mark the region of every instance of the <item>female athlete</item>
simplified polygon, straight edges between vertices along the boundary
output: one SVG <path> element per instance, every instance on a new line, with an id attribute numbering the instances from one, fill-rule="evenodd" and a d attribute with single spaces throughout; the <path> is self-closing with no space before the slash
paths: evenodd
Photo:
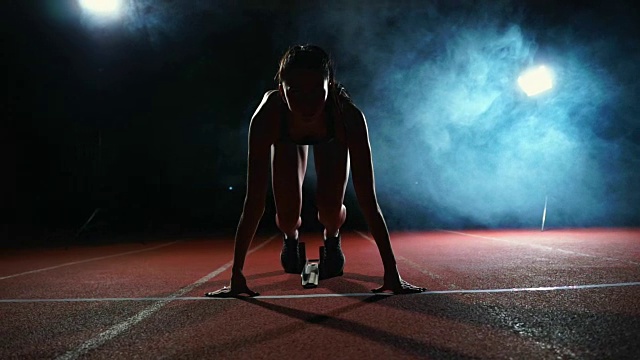
<path id="1" fill-rule="evenodd" d="M 281 262 L 285 272 L 299 274 L 305 264 L 298 251 L 298 230 L 301 225 L 302 187 L 306 170 L 309 144 L 313 146 L 317 179 L 317 199 L 318 219 L 324 227 L 326 277 L 342 275 L 345 258 L 340 245 L 340 229 L 346 218 L 346 208 L 343 203 L 350 167 L 353 172 L 353 182 L 358 201 L 380 254 L 384 269 L 383 285 L 372 292 L 392 292 L 398 294 L 421 292 L 426 289 L 409 284 L 402 279 L 397 269 L 387 227 L 376 197 L 373 165 L 366 121 L 362 112 L 354 105 L 346 91 L 335 79 L 332 61 L 324 49 L 311 45 L 298 45 L 288 49 L 281 59 L 276 77 L 279 89 L 266 92 L 251 120 L 249 134 L 247 189 L 243 210 L 236 233 L 230 285 L 204 295 L 212 297 L 234 297 L 242 294 L 259 295 L 248 287 L 243 271 L 246 255 L 259 223 L 264 213 L 268 182 L 269 168 L 271 164 L 272 184 L 276 210 L 276 224 L 284 235 Z"/>

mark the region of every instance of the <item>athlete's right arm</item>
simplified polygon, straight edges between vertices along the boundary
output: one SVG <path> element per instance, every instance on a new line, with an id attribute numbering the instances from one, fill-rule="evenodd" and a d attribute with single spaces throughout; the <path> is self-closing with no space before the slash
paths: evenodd
<path id="1" fill-rule="evenodd" d="M 270 154 L 273 135 L 273 117 L 276 112 L 274 107 L 277 103 L 273 97 L 278 96 L 277 92 L 270 91 L 265 94 L 260 104 L 252 117 L 249 129 L 248 146 L 247 186 L 243 209 L 238 226 L 235 239 L 233 267 L 233 273 L 242 273 L 247 252 L 264 212 L 265 208 L 270 162 Z"/>

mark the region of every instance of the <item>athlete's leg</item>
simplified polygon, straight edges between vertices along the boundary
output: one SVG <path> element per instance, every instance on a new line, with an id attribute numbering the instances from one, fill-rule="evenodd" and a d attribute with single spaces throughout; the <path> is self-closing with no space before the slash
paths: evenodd
<path id="1" fill-rule="evenodd" d="M 288 238 L 296 239 L 298 230 L 301 224 L 302 188 L 307 164 L 308 146 L 301 146 L 293 144 L 283 144 L 277 143 L 272 146 L 272 186 L 276 210 L 276 223 L 278 227 L 285 235 Z"/>
<path id="2" fill-rule="evenodd" d="M 306 170 L 308 150 L 308 146 L 300 146 L 293 144 L 275 144 L 272 148 L 272 185 L 276 209 L 276 223 L 279 229 L 284 233 L 283 246 L 280 255 L 281 264 L 286 273 L 300 273 L 303 260 L 299 251 L 298 240 L 298 229 L 301 224 L 302 186 Z"/>
<path id="3" fill-rule="evenodd" d="M 325 237 L 335 237 L 346 220 L 346 208 L 343 203 L 349 172 L 349 161 L 348 150 L 346 146 L 337 142 L 327 143 L 314 146 L 314 155 L 317 178 L 316 204 L 318 209 L 318 219 L 325 228 Z"/>
<path id="4" fill-rule="evenodd" d="M 316 202 L 318 209 L 318 219 L 325 228 L 324 255 L 324 264 L 321 270 L 321 277 L 325 278 L 342 275 L 345 262 L 345 257 L 341 248 L 341 238 L 339 231 L 346 218 L 346 208 L 343 203 L 349 170 L 349 160 L 347 147 L 337 142 L 314 146 L 315 165 L 317 176 L 317 185 Z"/>

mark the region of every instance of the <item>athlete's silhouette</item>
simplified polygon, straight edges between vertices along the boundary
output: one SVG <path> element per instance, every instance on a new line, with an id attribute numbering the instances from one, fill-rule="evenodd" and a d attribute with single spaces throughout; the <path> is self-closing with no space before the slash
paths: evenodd
<path id="1" fill-rule="evenodd" d="M 344 262 L 339 231 L 346 218 L 346 208 L 343 203 L 350 167 L 353 172 L 353 181 L 358 201 L 380 253 L 384 269 L 383 285 L 372 292 L 412 293 L 424 291 L 424 288 L 413 286 L 402 279 L 397 269 L 387 227 L 376 197 L 373 167 L 365 115 L 353 104 L 344 88 L 335 81 L 332 62 L 326 52 L 317 46 L 304 45 L 289 48 L 282 58 L 276 77 L 278 90 L 267 91 L 250 121 L 249 139 L 247 188 L 243 211 L 236 233 L 233 263 L 230 285 L 204 295 L 216 297 L 236 296 L 241 294 L 258 295 L 248 287 L 242 272 L 247 252 L 265 208 L 270 163 L 276 210 L 276 224 L 284 235 L 281 263 L 286 272 L 299 273 L 303 264 L 298 252 L 298 229 L 301 224 L 302 186 L 307 164 L 308 145 L 313 145 L 317 180 L 317 198 L 318 218 L 324 228 L 327 276 L 341 275 Z"/>

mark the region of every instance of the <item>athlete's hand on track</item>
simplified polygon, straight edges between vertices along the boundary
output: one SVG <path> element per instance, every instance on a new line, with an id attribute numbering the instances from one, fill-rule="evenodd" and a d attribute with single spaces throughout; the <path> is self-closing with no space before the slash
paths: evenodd
<path id="1" fill-rule="evenodd" d="M 246 294 L 250 297 L 259 296 L 260 294 L 249 289 L 246 283 L 246 279 L 242 273 L 238 272 L 233 274 L 230 282 L 230 286 L 225 286 L 218 290 L 211 292 L 204 293 L 206 297 L 213 297 L 222 298 L 237 297 L 242 294 Z"/>
<path id="2" fill-rule="evenodd" d="M 421 287 L 415 286 L 407 282 L 400 277 L 399 273 L 389 275 L 385 274 L 384 279 L 384 283 L 381 287 L 371 290 L 372 292 L 377 293 L 382 293 L 387 291 L 391 291 L 395 294 L 405 294 L 418 293 L 426 291 L 428 289 Z"/>

